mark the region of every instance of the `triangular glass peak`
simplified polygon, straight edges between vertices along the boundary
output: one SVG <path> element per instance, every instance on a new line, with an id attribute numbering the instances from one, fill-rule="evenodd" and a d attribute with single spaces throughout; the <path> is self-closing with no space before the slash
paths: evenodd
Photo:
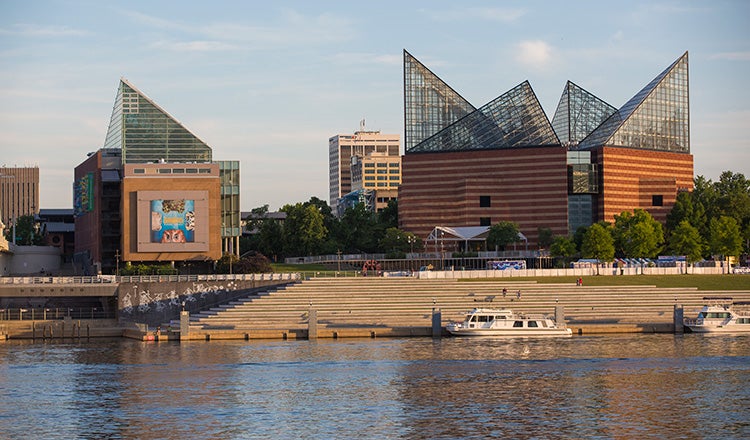
<path id="1" fill-rule="evenodd" d="M 528 81 L 524 82 L 412 148 L 411 152 L 434 152 L 480 150 L 524 147 L 529 146 L 558 145 L 559 143 L 554 131 Z"/>
<path id="2" fill-rule="evenodd" d="M 579 148 L 594 148 L 603 145 L 686 153 L 690 153 L 689 121 L 688 52 L 685 53 L 655 78 L 590 135 L 581 142 Z"/>
<path id="3" fill-rule="evenodd" d="M 436 75 L 404 49 L 404 94 L 405 116 L 405 132 L 404 141 L 405 151 L 409 152 L 412 147 L 433 135 L 476 109 Z"/>
<path id="4" fill-rule="evenodd" d="M 210 162 L 212 158 L 212 149 L 193 134 L 179 122 L 126 80 L 121 79 L 104 145 L 104 148 L 118 148 L 122 150 L 122 163 L 187 162 Z"/>
<path id="5" fill-rule="evenodd" d="M 618 110 L 609 104 L 568 80 L 563 92 L 552 121 L 552 125 L 557 136 L 564 146 L 575 146 L 604 122 L 608 118 Z"/>

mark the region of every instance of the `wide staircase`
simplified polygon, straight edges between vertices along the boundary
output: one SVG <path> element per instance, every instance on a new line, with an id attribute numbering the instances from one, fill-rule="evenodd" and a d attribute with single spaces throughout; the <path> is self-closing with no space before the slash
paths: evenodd
<path id="1" fill-rule="evenodd" d="M 673 325 L 674 305 L 683 304 L 685 316 L 694 316 L 702 305 L 704 296 L 731 296 L 736 300 L 750 300 L 750 292 L 710 292 L 689 288 L 657 288 L 653 286 L 612 286 L 596 287 L 503 280 L 466 282 L 453 279 L 379 278 L 317 278 L 306 280 L 277 291 L 251 296 L 190 316 L 190 334 L 196 338 L 281 338 L 306 337 L 311 309 L 315 313 L 317 337 L 430 335 L 433 309 L 440 309 L 443 324 L 462 320 L 466 311 L 476 307 L 508 308 L 527 313 L 553 314 L 556 305 L 563 306 L 567 325 L 578 333 L 637 332 L 672 331 Z M 179 328 L 179 322 L 173 321 L 169 326 Z"/>

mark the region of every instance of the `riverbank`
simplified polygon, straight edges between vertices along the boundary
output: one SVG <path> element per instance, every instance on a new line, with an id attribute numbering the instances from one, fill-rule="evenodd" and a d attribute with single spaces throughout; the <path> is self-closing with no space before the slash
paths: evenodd
<path id="1" fill-rule="evenodd" d="M 702 305 L 704 296 L 732 296 L 737 300 L 750 301 L 750 287 L 741 289 L 750 277 L 729 275 L 715 277 L 686 275 L 655 279 L 647 275 L 627 277 L 586 277 L 581 286 L 574 282 L 551 282 L 557 279 L 421 279 L 410 277 L 314 278 L 301 281 L 274 292 L 256 293 L 203 311 L 169 319 L 159 325 L 145 326 L 105 320 L 79 321 L 2 321 L 0 331 L 12 338 L 91 337 L 116 335 L 147 341 L 176 341 L 230 339 L 292 339 L 433 336 L 433 315 L 437 312 L 441 330 L 448 322 L 462 320 L 464 313 L 474 307 L 505 307 L 527 313 L 552 314 L 556 306 L 562 306 L 567 326 L 576 334 L 629 333 L 669 333 L 675 331 L 675 310 L 679 305 L 687 318 L 693 316 Z M 673 287 L 661 287 L 657 285 L 670 281 Z M 510 293 L 503 298 L 503 289 Z"/>

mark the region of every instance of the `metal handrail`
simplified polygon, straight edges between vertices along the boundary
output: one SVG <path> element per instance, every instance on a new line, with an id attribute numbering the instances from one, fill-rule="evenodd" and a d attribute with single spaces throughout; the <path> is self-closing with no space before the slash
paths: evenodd
<path id="1" fill-rule="evenodd" d="M 0 321 L 28 321 L 51 320 L 57 320 L 69 317 L 72 319 L 116 319 L 115 312 L 94 307 L 78 308 L 36 308 L 31 307 L 27 308 L 8 308 L 0 309 Z"/>
<path id="2" fill-rule="evenodd" d="M 185 275 L 144 275 L 122 276 L 109 275 L 91 276 L 35 276 L 13 277 L 0 277 L 0 284 L 102 284 L 128 282 L 138 283 L 149 282 L 182 282 L 205 281 L 230 281 L 247 280 L 251 281 L 276 280 L 299 280 L 301 276 L 299 273 L 257 273 L 253 274 L 207 274 Z"/>

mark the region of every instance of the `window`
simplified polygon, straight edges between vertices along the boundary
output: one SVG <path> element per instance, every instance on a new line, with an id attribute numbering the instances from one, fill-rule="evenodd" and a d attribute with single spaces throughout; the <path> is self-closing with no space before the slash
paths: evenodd
<path id="1" fill-rule="evenodd" d="M 663 206 L 663 195 L 652 195 L 652 206 Z"/>
<path id="2" fill-rule="evenodd" d="M 480 224 L 480 226 L 491 226 L 491 218 L 489 217 L 481 217 L 479 222 Z"/>
<path id="3" fill-rule="evenodd" d="M 480 207 L 490 207 L 491 205 L 491 196 L 485 195 L 483 196 L 479 196 L 479 203 Z"/>
<path id="4" fill-rule="evenodd" d="M 518 327 L 523 327 L 523 321 L 514 321 L 513 327 L 520 328 Z"/>
<path id="5" fill-rule="evenodd" d="M 537 321 L 528 321 L 528 327 L 538 327 L 538 325 Z"/>

